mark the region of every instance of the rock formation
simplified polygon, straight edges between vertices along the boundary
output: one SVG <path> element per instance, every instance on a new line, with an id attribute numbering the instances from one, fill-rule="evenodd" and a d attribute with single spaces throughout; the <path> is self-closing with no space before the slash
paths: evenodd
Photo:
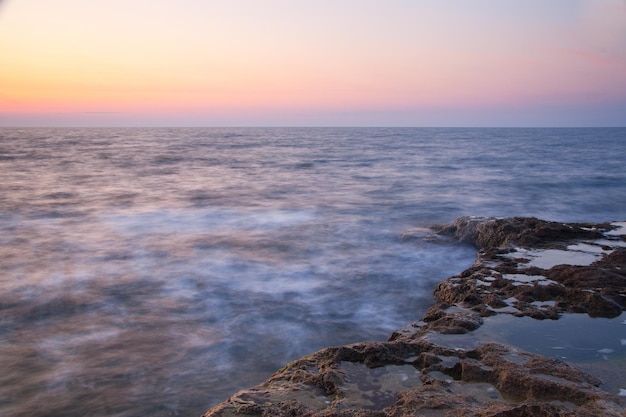
<path id="1" fill-rule="evenodd" d="M 504 315 L 514 321 L 524 317 L 539 320 L 558 320 L 563 314 L 584 313 L 592 317 L 616 318 L 626 310 L 626 223 L 586 224 L 565 224 L 529 218 L 491 219 L 459 218 L 454 224 L 433 227 L 437 239 L 460 239 L 474 244 L 478 250 L 477 260 L 469 269 L 440 283 L 435 290 L 435 303 L 420 320 L 394 332 L 387 342 L 366 342 L 324 349 L 288 364 L 262 384 L 242 391 L 207 411 L 205 417 L 229 416 L 392 417 L 418 416 L 469 417 L 615 416 L 626 417 L 626 399 L 622 396 L 625 390 L 606 392 L 600 379 L 560 359 L 530 353 L 510 345 L 478 339 L 474 336 L 493 316 Z M 424 238 L 423 234 L 407 232 L 402 239 Z"/>

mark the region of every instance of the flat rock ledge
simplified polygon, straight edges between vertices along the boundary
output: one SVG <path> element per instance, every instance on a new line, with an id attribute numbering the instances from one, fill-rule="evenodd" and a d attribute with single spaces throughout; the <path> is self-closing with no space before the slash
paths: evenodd
<path id="1" fill-rule="evenodd" d="M 592 317 L 616 318 L 626 310 L 626 222 L 595 224 L 566 224 L 530 218 L 512 218 L 502 219 L 463 217 L 449 225 L 435 226 L 429 235 L 422 230 L 407 231 L 402 239 L 456 239 L 471 243 L 478 248 L 477 260 L 469 269 L 440 283 L 434 293 L 435 303 L 420 320 L 394 332 L 387 342 L 364 342 L 338 347 L 330 347 L 290 363 L 261 384 L 239 392 L 206 412 L 203 417 L 232 416 L 382 417 L 428 416 L 457 417 L 530 417 L 554 416 L 571 417 L 626 416 L 626 397 L 604 391 L 600 379 L 561 360 L 530 353 L 508 345 L 487 342 L 478 344 L 444 343 L 446 335 L 454 335 L 456 341 L 469 337 L 492 316 L 503 314 L 513 317 L 528 317 L 539 320 L 557 320 L 565 313 L 584 313 Z"/>

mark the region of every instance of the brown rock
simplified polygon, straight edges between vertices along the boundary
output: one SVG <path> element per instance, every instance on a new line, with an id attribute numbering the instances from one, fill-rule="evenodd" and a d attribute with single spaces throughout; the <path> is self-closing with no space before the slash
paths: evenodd
<path id="1" fill-rule="evenodd" d="M 588 409 L 605 416 L 623 416 L 623 405 L 597 388 L 599 380 L 560 361 L 523 352 L 498 344 L 487 344 L 470 351 L 446 348 L 419 340 L 409 342 L 364 343 L 322 350 L 313 355 L 290 364 L 261 385 L 239 392 L 225 402 L 208 411 L 204 417 L 229 416 L 308 416 L 312 417 L 347 416 L 469 416 L 518 415 L 533 412 L 540 416 L 565 415 L 574 417 L 587 416 Z M 332 380 L 332 390 L 321 388 L 319 381 Z M 365 363 L 375 357 L 376 367 L 368 367 Z"/>
<path id="2" fill-rule="evenodd" d="M 609 230 L 609 224 L 596 225 L 584 224 L 566 224 L 555 222 L 549 222 L 533 218 L 520 218 L 492 219 L 468 217 L 458 218 L 452 225 L 435 226 L 434 229 L 440 233 L 447 235 L 452 235 L 461 240 L 472 244 L 480 248 L 494 248 L 513 244 L 517 245 L 539 247 L 543 244 L 576 239 L 599 239 L 603 236 L 600 230 Z"/>
<path id="3" fill-rule="evenodd" d="M 482 326 L 485 317 L 500 314 L 555 320 L 566 312 L 583 312 L 595 317 L 616 317 L 626 310 L 626 252 L 624 238 L 605 233 L 614 227 L 610 224 L 564 224 L 531 218 L 489 219 L 464 217 L 452 224 L 433 228 L 442 235 L 472 243 L 478 247 L 478 258 L 471 268 L 441 282 L 435 290 L 435 303 L 420 320 L 394 332 L 387 342 L 366 342 L 324 349 L 287 365 L 262 384 L 240 392 L 209 410 L 204 416 L 400 417 L 417 416 L 468 417 L 599 417 L 626 417 L 626 399 L 601 391 L 601 380 L 560 360 L 527 353 L 505 345 L 492 343 L 477 344 L 471 339 L 474 331 Z M 545 250 L 567 250 L 572 245 L 574 254 L 590 245 L 598 260 L 588 265 L 533 266 L 530 251 Z M 404 240 L 424 238 L 437 241 L 421 229 L 404 235 Z M 453 347 L 440 341 L 452 337 L 468 341 L 466 348 Z"/>

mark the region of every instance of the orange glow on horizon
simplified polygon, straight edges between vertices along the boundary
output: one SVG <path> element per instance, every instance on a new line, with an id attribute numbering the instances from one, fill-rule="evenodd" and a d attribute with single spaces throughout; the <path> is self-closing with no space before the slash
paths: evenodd
<path id="1" fill-rule="evenodd" d="M 602 6 L 583 0 L 584 6 L 573 14 L 566 0 L 557 0 L 550 6 L 534 0 L 524 10 L 487 0 L 497 17 L 479 14 L 460 1 L 450 6 L 402 5 L 406 13 L 393 13 L 389 8 L 373 3 L 349 1 L 328 11 L 330 6 L 314 3 L 298 6 L 278 0 L 271 0 L 266 4 L 249 3 L 250 11 L 223 1 L 210 5 L 184 0 L 178 5 L 157 5 L 149 10 L 117 0 L 109 6 L 76 0 L 61 0 L 66 7 L 39 4 L 34 0 L 6 3 L 0 27 L 0 113 L 108 112 L 159 113 L 221 113 L 264 114 L 269 111 L 356 112 L 458 108 L 477 109 L 555 104 L 592 103 L 602 100 L 626 102 L 626 56 L 622 48 L 622 34 L 626 40 L 626 7 L 618 3 Z M 598 24 L 610 12 L 610 26 Z M 543 13 L 552 12 L 550 21 Z M 572 14 L 567 19 L 558 14 Z"/>

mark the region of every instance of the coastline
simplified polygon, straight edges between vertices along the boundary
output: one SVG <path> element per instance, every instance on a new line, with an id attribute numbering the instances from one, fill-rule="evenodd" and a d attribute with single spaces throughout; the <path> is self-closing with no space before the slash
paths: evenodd
<path id="1" fill-rule="evenodd" d="M 421 319 L 395 331 L 386 342 L 365 342 L 324 349 L 288 364 L 260 385 L 241 391 L 205 412 L 204 417 L 231 416 L 388 416 L 399 417 L 419 415 L 438 416 L 586 416 L 591 415 L 626 416 L 626 381 L 616 372 L 616 380 L 606 381 L 602 372 L 566 357 L 553 357 L 522 349 L 510 336 L 539 345 L 543 339 L 526 330 L 553 323 L 562 323 L 571 317 L 608 321 L 621 329 L 626 325 L 626 222 L 594 224 L 548 222 L 534 218 L 514 218 L 502 219 L 463 217 L 448 225 L 434 226 L 429 233 L 421 229 L 404 233 L 403 239 L 459 239 L 473 244 L 478 250 L 475 263 L 464 271 L 441 282 L 434 291 L 435 302 Z M 622 348 L 599 347 L 592 355 L 601 355 L 599 361 L 624 364 L 626 340 L 613 335 Z M 583 323 L 582 332 L 591 325 Z M 548 334 L 557 334 L 548 328 Z"/>

